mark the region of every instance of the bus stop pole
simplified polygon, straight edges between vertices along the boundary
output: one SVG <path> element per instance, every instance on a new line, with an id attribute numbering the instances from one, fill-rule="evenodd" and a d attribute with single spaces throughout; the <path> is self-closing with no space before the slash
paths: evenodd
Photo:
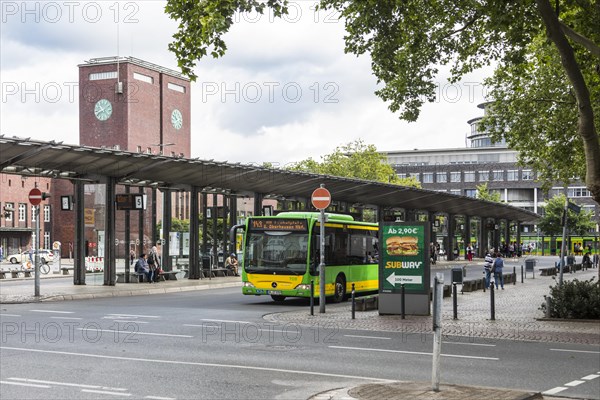
<path id="1" fill-rule="evenodd" d="M 320 209 L 320 252 L 319 275 L 319 313 L 325 313 L 325 281 L 326 283 L 325 271 L 325 213 L 324 209 Z"/>

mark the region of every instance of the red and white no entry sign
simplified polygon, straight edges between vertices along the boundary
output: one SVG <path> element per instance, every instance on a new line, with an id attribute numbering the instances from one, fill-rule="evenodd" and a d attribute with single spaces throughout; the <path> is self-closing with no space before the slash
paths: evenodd
<path id="1" fill-rule="evenodd" d="M 321 210 L 326 209 L 330 205 L 331 201 L 331 195 L 329 191 L 325 188 L 318 188 L 313 191 L 311 198 L 311 202 L 316 209 Z"/>
<path id="2" fill-rule="evenodd" d="M 35 188 L 30 191 L 28 196 L 29 202 L 33 205 L 38 205 L 41 203 L 42 199 L 42 193 L 39 189 Z"/>

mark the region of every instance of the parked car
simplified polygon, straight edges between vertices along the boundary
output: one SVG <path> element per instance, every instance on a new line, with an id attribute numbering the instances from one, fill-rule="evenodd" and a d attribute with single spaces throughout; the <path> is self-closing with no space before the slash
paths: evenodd
<path id="1" fill-rule="evenodd" d="M 31 254 L 32 259 L 36 257 L 32 250 L 28 250 L 20 253 L 9 255 L 6 258 L 10 263 L 15 264 L 21 264 L 29 260 Z M 54 254 L 52 250 L 44 249 L 39 249 L 38 252 L 40 256 L 42 263 L 46 264 L 54 260 Z"/>

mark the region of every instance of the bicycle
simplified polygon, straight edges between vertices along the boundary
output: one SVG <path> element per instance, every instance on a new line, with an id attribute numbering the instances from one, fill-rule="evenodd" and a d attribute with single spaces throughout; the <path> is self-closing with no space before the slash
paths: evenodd
<path id="1" fill-rule="evenodd" d="M 41 262 L 39 268 L 40 273 L 44 274 L 48 274 L 50 271 L 50 266 L 46 263 Z M 22 271 L 26 271 L 35 272 L 34 267 L 33 269 L 33 264 L 30 260 L 21 267 Z"/>

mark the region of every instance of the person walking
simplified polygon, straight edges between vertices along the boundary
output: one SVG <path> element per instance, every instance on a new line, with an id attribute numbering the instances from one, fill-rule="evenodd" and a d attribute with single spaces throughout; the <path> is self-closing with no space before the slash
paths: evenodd
<path id="1" fill-rule="evenodd" d="M 490 282 L 491 276 L 492 264 L 494 263 L 494 259 L 491 255 L 489 251 L 487 251 L 484 259 L 484 263 L 485 285 L 485 289 L 489 289 Z"/>
<path id="2" fill-rule="evenodd" d="M 159 274 L 161 270 L 160 259 L 160 258 L 158 254 L 158 250 L 156 246 L 153 246 L 150 251 L 148 255 L 148 264 L 150 269 L 152 273 L 154 282 L 158 282 L 159 278 Z"/>
<path id="3" fill-rule="evenodd" d="M 472 262 L 473 258 L 473 248 L 471 244 L 472 243 L 469 243 L 466 248 L 467 258 L 468 261 L 471 262 Z"/>
<path id="4" fill-rule="evenodd" d="M 504 264 L 503 259 L 501 253 L 497 253 L 496 258 L 493 263 L 492 268 L 496 288 L 497 290 L 500 282 L 501 289 L 504 290 L 503 279 L 503 270 Z"/>

